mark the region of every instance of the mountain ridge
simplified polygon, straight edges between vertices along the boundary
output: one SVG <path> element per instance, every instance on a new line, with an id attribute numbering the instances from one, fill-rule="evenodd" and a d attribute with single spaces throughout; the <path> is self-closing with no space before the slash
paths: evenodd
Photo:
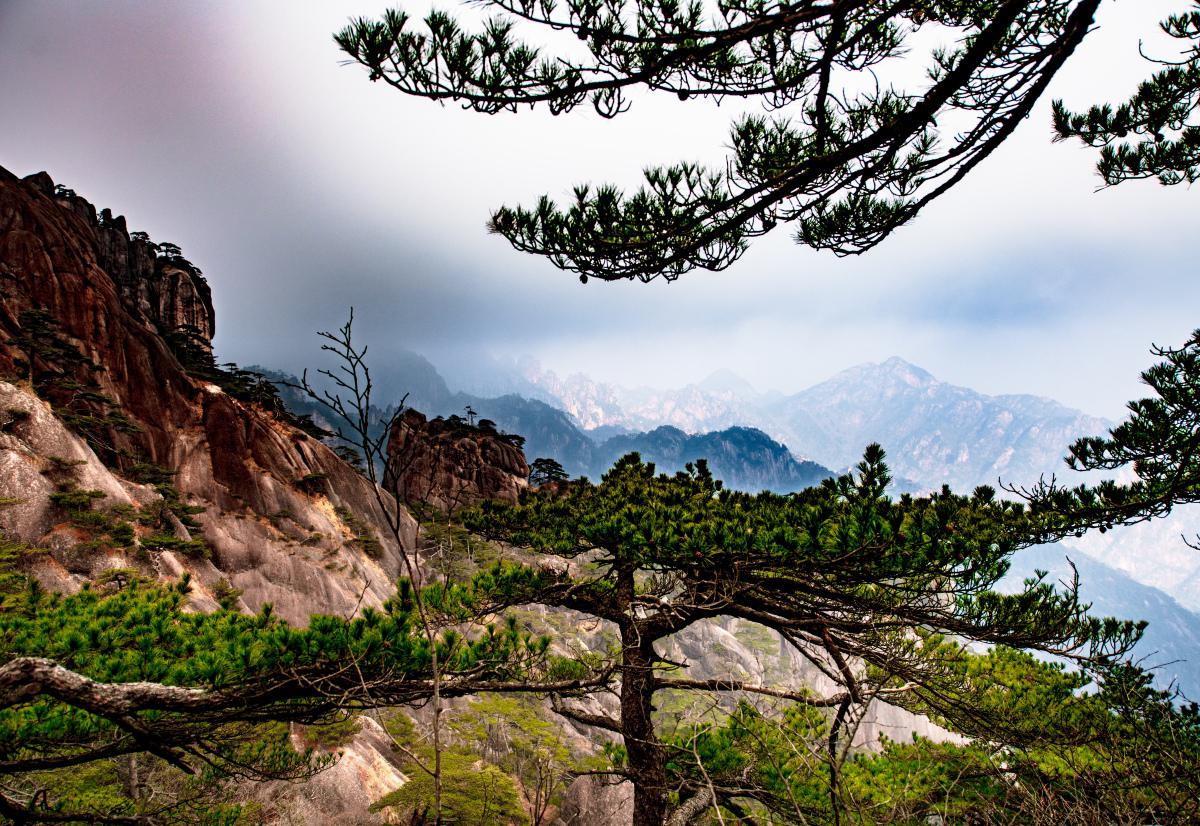
<path id="1" fill-rule="evenodd" d="M 605 442 L 637 449 L 629 435 L 651 433 L 666 424 L 694 437 L 741 427 L 757 429 L 764 443 L 762 457 L 770 454 L 766 441 L 785 445 L 798 466 L 809 460 L 839 473 L 854 466 L 866 444 L 878 441 L 886 449 L 897 493 L 939 489 L 944 484 L 966 491 L 980 484 L 1028 486 L 1052 474 L 1068 485 L 1084 481 L 1062 462 L 1068 446 L 1080 437 L 1101 434 L 1114 426 L 1111 421 L 1076 410 L 1048 397 L 1016 393 L 990 395 L 940 380 L 930 372 L 897 355 L 881 361 L 855 365 L 796 393 L 759 392 L 732 370 L 716 371 L 704 380 L 673 391 L 643 387 L 631 389 L 594 381 L 579 372 L 563 380 L 527 357 L 510 366 L 493 359 L 493 386 L 539 385 L 544 397 L 535 404 L 523 397 L 506 397 L 504 415 L 491 415 L 488 402 L 476 396 L 451 396 L 457 412 L 467 403 L 516 433 L 540 426 L 545 432 L 527 442 L 531 456 L 555 456 L 574 474 L 597 475 L 603 460 L 615 459 Z M 1200 608 L 1200 559 L 1177 540 L 1180 534 L 1200 535 L 1200 515 L 1183 510 L 1165 520 L 1087 537 L 1077 542 L 1083 551 L 1147 585 L 1162 589 L 1190 609 Z M 743 463 L 737 483 L 753 488 L 765 480 L 753 471 L 752 463 Z M 738 387 L 753 391 L 751 398 L 733 392 Z"/>

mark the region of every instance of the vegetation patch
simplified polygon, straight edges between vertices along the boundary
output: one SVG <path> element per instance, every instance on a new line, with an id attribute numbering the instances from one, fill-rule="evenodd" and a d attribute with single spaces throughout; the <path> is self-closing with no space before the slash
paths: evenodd
<path id="1" fill-rule="evenodd" d="M 383 547 L 380 541 L 372 535 L 360 519 L 347 508 L 340 506 L 334 509 L 338 516 L 354 535 L 349 544 L 359 549 L 371 559 L 380 559 L 383 555 Z"/>
<path id="2" fill-rule="evenodd" d="M 202 538 L 186 540 L 167 534 L 155 534 L 147 537 L 143 537 L 140 541 L 142 547 L 152 551 L 171 551 L 180 553 L 187 556 L 206 559 L 211 557 L 211 549 L 206 540 Z"/>
<path id="3" fill-rule="evenodd" d="M 214 598 L 223 610 L 235 610 L 237 603 L 243 592 L 242 590 L 234 587 L 227 578 L 222 577 L 212 586 L 211 592 Z"/>
<path id="4" fill-rule="evenodd" d="M 73 514 L 91 510 L 94 503 L 98 500 L 105 498 L 103 491 L 79 489 L 74 483 L 65 483 L 60 485 L 58 490 L 49 496 L 50 502 L 57 507 L 61 508 Z"/>
<path id="5" fill-rule="evenodd" d="M 315 749 L 320 749 L 327 752 L 335 751 L 348 745 L 362 729 L 362 724 L 355 714 L 346 714 L 345 716 L 327 723 L 300 726 L 300 739 L 306 748 Z"/>
<path id="6" fill-rule="evenodd" d="M 443 820 L 464 826 L 494 826 L 499 823 L 526 826 L 529 822 L 514 781 L 496 766 L 490 765 L 473 753 L 452 749 L 441 754 L 442 782 L 441 799 Z M 372 804 L 369 810 L 377 812 L 392 808 L 411 813 L 431 812 L 434 801 L 434 780 L 428 773 L 410 767 L 408 783 Z M 422 753 L 428 761 L 433 755 Z"/>
<path id="7" fill-rule="evenodd" d="M 257 406 L 280 420 L 317 439 L 323 439 L 335 435 L 315 423 L 310 415 L 292 413 L 284 403 L 275 384 L 261 373 L 241 368 L 234 363 L 217 364 L 207 343 L 196 329 L 183 327 L 163 332 L 163 336 L 186 372 L 192 377 L 219 387 L 230 396 L 244 403 Z"/>

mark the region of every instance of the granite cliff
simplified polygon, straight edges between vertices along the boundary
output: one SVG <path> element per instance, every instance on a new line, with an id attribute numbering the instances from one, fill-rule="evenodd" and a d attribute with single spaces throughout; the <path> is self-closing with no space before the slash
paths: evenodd
<path id="1" fill-rule="evenodd" d="M 385 477 L 385 487 L 396 492 L 404 502 L 425 502 L 447 511 L 489 500 L 499 500 L 515 504 L 521 491 L 526 488 L 529 471 L 518 437 L 498 433 L 490 422 L 480 427 L 457 418 L 428 420 L 420 411 L 407 409 L 393 423 L 388 440 L 388 471 Z"/>
<path id="2" fill-rule="evenodd" d="M 127 547 L 102 541 L 86 576 L 117 565 L 151 569 L 163 565 L 190 571 L 200 590 L 210 590 L 223 580 L 241 592 L 242 605 L 253 611 L 270 601 L 285 618 L 302 623 L 313 612 L 348 614 L 361 604 L 381 604 L 401 570 L 400 548 L 388 531 L 371 485 L 321 442 L 251 402 L 239 400 L 218 385 L 189 376 L 177 344 L 181 336 L 207 350 L 215 323 L 209 288 L 198 270 L 177 255 L 157 256 L 149 241 L 128 235 L 124 220 L 53 184 L 45 172 L 22 180 L 0 169 L 0 369 L 17 383 L 5 386 L 6 408 L 30 413 L 7 429 L 0 488 L 23 501 L 0 512 L 0 528 L 35 544 L 57 529 L 64 515 L 48 498 L 57 488 L 103 489 L 102 507 L 179 497 L 180 509 L 197 511 L 171 527 L 181 541 L 201 540 L 208 549 L 189 554 L 170 548 L 150 552 L 140 540 Z M 55 574 L 59 588 L 78 583 L 83 571 Z M 47 469 L 53 457 L 67 460 Z"/>

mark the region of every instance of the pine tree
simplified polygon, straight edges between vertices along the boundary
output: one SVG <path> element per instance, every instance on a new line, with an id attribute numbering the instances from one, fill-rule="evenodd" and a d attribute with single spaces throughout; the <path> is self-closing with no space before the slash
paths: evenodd
<path id="1" fill-rule="evenodd" d="M 533 460 L 530 464 L 529 484 L 533 486 L 538 486 L 553 482 L 562 482 L 569 479 L 569 475 L 558 461 L 552 458 L 540 457 Z"/>
<path id="2" fill-rule="evenodd" d="M 44 593 L 31 579 L 21 592 L 9 587 L 0 616 L 0 765 L 0 816 L 15 822 L 153 823 L 164 822 L 216 822 L 237 816 L 237 808 L 226 805 L 221 791 L 230 781 L 305 778 L 329 764 L 329 758 L 291 748 L 286 723 L 327 724 L 364 709 L 426 701 L 432 693 L 432 648 L 417 613 L 413 590 L 405 580 L 382 610 L 366 609 L 354 620 L 314 615 L 305 629 L 292 628 L 266 608 L 255 617 L 224 609 L 207 614 L 186 610 L 188 580 L 165 586 L 125 577 L 67 596 Z M 437 613 L 442 631 L 434 640 L 441 664 L 439 691 L 450 698 L 498 687 L 525 689 L 546 675 L 548 641 L 524 634 L 512 623 L 470 635 L 449 628 L 490 609 L 468 588 L 442 584 L 428 588 L 423 597 L 427 612 Z M 128 780 L 130 765 L 144 778 L 156 775 L 154 795 L 139 795 L 140 784 Z"/>
<path id="3" fill-rule="evenodd" d="M 827 736 L 828 798 L 837 823 L 843 794 L 839 768 L 846 756 L 846 725 L 877 699 L 945 720 L 957 731 L 1023 745 L 1075 734 L 1067 721 L 1040 720 L 1032 726 L 1010 714 L 1017 696 L 983 670 L 965 668 L 961 645 L 946 638 L 1049 653 L 1081 663 L 1103 663 L 1126 654 L 1140 634 L 1137 624 L 1089 618 L 1072 588 L 1060 593 L 1041 580 L 1029 580 L 1017 595 L 1001 595 L 990 589 L 1008 570 L 1008 557 L 1024 542 L 1030 528 L 1022 505 L 996 499 L 992 490 L 981 486 L 970 498 L 943 492 L 893 501 L 883 495 L 889 479 L 882 449 L 872 444 L 854 473 L 790 496 L 725 491 L 701 462 L 674 476 L 658 475 L 634 453 L 620 460 L 598 485 L 578 480 L 566 490 L 534 491 L 517 507 L 490 503 L 468 517 L 467 524 L 486 535 L 578 562 L 575 576 L 549 565 L 540 571 L 497 570 L 475 585 L 502 602 L 540 604 L 575 610 L 614 623 L 619 635 L 620 711 L 616 717 L 584 712 L 556 699 L 556 711 L 622 737 L 622 764 L 614 770 L 634 782 L 634 826 L 666 823 L 672 794 L 679 793 L 679 812 L 713 792 L 696 778 L 670 774 L 673 750 L 660 739 L 654 722 L 655 696 L 662 691 L 736 692 L 782 699 L 831 712 Z M 822 696 L 801 685 L 774 687 L 733 679 L 696 680 L 677 675 L 678 665 L 666 662 L 656 647 L 664 638 L 713 617 L 734 617 L 773 629 L 838 688 Z"/>
<path id="4" fill-rule="evenodd" d="M 1075 138 L 1101 150 L 1097 168 L 1106 185 L 1112 186 L 1127 180 L 1156 177 L 1163 184 L 1193 183 L 1200 179 L 1200 47 L 1200 2 L 1194 2 L 1195 11 L 1172 15 L 1161 23 L 1162 32 L 1185 45 L 1181 59 L 1153 59 L 1163 68 L 1141 84 L 1130 99 L 1115 108 L 1108 104 L 1093 106 L 1085 113 L 1072 113 L 1060 100 L 1054 104 L 1054 125 L 1059 139 Z"/>
<path id="5" fill-rule="evenodd" d="M 799 243 L 845 255 L 871 249 L 966 175 L 1012 133 L 1088 31 L 1101 0 L 841 0 L 837 2 L 724 0 L 711 16 L 703 4 L 638 0 L 519 0 L 487 0 L 495 15 L 477 32 L 469 32 L 445 12 L 431 12 L 420 26 L 402 11 L 388 11 L 379 20 L 357 19 L 334 37 L 341 48 L 378 80 L 405 93 L 492 113 L 539 105 L 558 115 L 588 103 L 605 118 L 626 112 L 636 87 L 680 97 L 757 100 L 769 114 L 744 116 L 732 126 L 728 164 L 712 169 L 686 162 L 647 170 L 645 185 L 632 195 L 609 186 L 577 186 L 573 200 L 561 206 L 545 196 L 532 208 L 499 208 L 489 226 L 519 250 L 539 254 L 582 279 L 673 278 L 695 268 L 722 270 L 741 257 L 750 240 L 783 223 L 794 223 Z M 925 78 L 906 87 L 892 70 L 925 33 L 945 32 L 955 44 L 928 54 Z M 576 60 L 569 49 L 551 53 L 517 39 L 518 24 L 577 38 Z"/>

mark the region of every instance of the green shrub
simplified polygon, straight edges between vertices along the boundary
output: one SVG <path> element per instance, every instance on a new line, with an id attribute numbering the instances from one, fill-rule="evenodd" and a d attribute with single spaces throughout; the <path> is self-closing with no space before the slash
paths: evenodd
<path id="1" fill-rule="evenodd" d="M 143 548 L 154 551 L 175 551 L 188 556 L 208 559 L 211 555 L 211 549 L 206 541 L 202 538 L 198 539 L 184 540 L 172 535 L 162 534 L 157 534 L 141 539 L 140 543 Z"/>
<path id="2" fill-rule="evenodd" d="M 473 754 L 456 751 L 447 751 L 442 754 L 442 819 L 463 826 L 495 826 L 499 824 L 518 824 L 526 826 L 529 822 L 513 779 L 496 767 L 485 762 Z M 434 781 L 427 772 L 409 771 L 409 782 L 371 805 L 370 810 L 375 812 L 394 807 L 406 811 L 431 811 L 434 799 Z"/>
<path id="3" fill-rule="evenodd" d="M 140 483 L 155 485 L 172 483 L 178 472 L 150 463 L 138 462 L 123 471 L 123 475 L 129 480 Z"/>
<path id="4" fill-rule="evenodd" d="M 134 526 L 127 522 L 121 521 L 108 530 L 108 535 L 115 545 L 126 547 L 134 543 L 136 536 Z"/>
<path id="5" fill-rule="evenodd" d="M 50 500 L 52 504 L 69 512 L 90 510 L 94 502 L 105 497 L 103 491 L 79 489 L 73 484 L 66 484 L 61 486 L 57 492 L 50 494 Z"/>
<path id="6" fill-rule="evenodd" d="M 234 588 L 227 578 L 221 578 L 212 587 L 212 594 L 222 609 L 227 610 L 235 610 L 237 601 L 243 593 L 242 589 Z"/>
<path id="7" fill-rule="evenodd" d="M 361 730 L 362 726 L 357 716 L 347 715 L 342 719 L 319 725 L 307 725 L 302 728 L 301 739 L 306 748 L 319 748 L 325 751 L 334 751 L 349 744 Z"/>
<path id="8" fill-rule="evenodd" d="M 355 535 L 349 544 L 355 546 L 371 559 L 380 559 L 383 554 L 383 547 L 380 541 L 369 533 L 367 529 L 355 515 L 345 507 L 336 507 L 335 512 Z"/>
<path id="9" fill-rule="evenodd" d="M 91 510 L 72 510 L 70 520 L 71 524 L 78 527 L 94 531 L 105 532 L 114 527 L 115 521 L 111 515 L 103 511 Z"/>

